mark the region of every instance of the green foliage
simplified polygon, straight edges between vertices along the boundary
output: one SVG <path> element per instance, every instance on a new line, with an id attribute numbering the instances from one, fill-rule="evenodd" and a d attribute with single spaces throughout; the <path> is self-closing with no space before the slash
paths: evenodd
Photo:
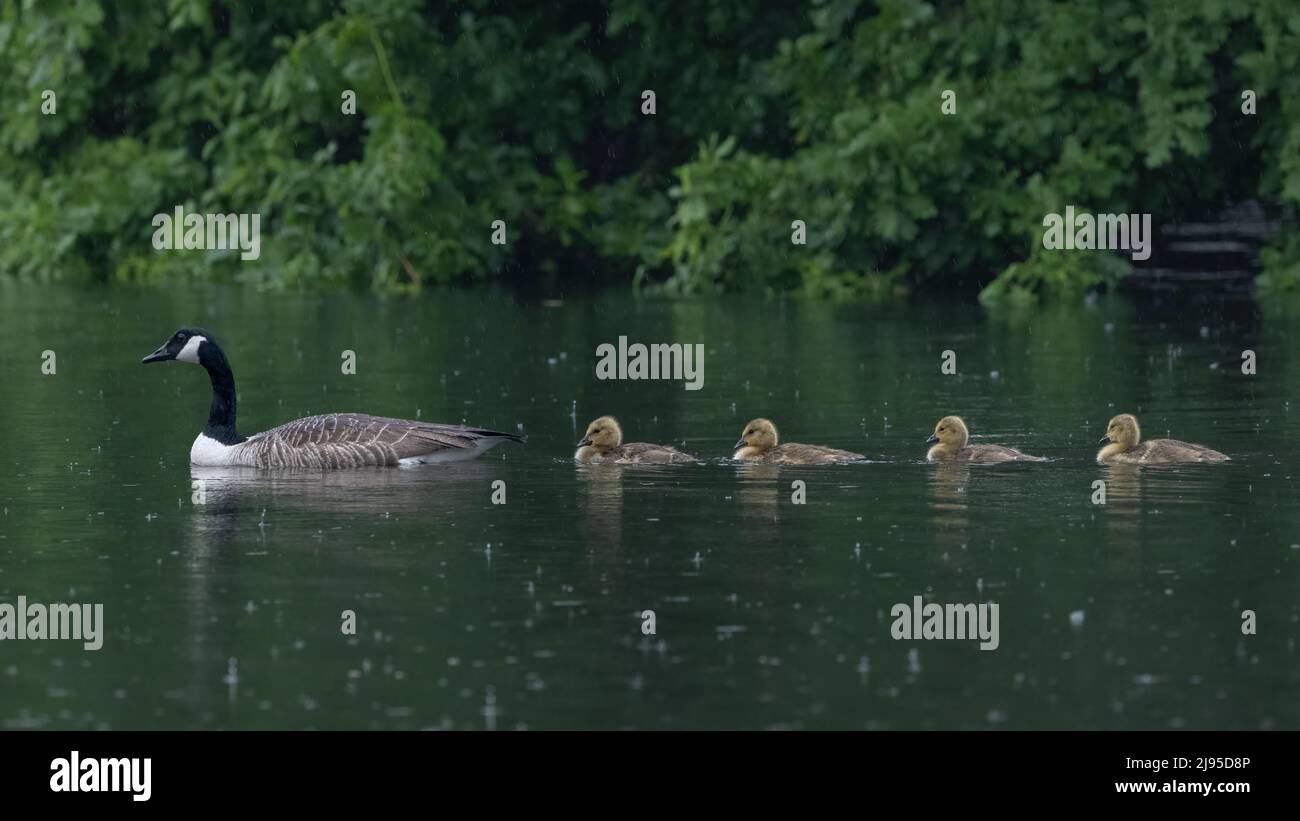
<path id="1" fill-rule="evenodd" d="M 0 273 L 26 278 L 151 281 L 180 277 L 225 277 L 281 288 L 349 284 L 385 290 L 594 270 L 645 289 L 680 295 L 747 290 L 852 297 L 986 285 L 985 300 L 1071 292 L 1123 276 L 1128 263 L 1106 254 L 1042 253 L 1041 218 L 1070 204 L 1092 212 L 1150 211 L 1159 225 L 1250 195 L 1291 208 L 1300 202 L 1300 23 L 1290 0 L 1171 2 L 1081 0 L 1067 4 L 827 0 L 780 9 L 738 0 L 538 4 L 484 0 L 428 5 L 412 0 L 246 4 L 207 0 L 5 1 L 0 17 Z M 262 214 L 262 259 L 241 263 L 236 252 L 158 253 L 151 247 L 152 215 L 186 211 Z M 1300 246 L 1287 232 L 1264 255 L 1272 285 L 1297 281 Z M 1258 115 L 1241 115 L 1240 92 L 1258 93 Z M 491 223 L 507 223 L 509 244 L 491 245 Z M 57 92 L 57 115 L 40 113 L 44 89 Z M 640 113 L 643 89 L 657 92 L 656 114 Z M 341 113 L 343 90 L 356 91 L 357 115 Z M 792 221 L 806 223 L 806 245 L 791 244 Z M 956 115 L 939 110 L 945 89 L 956 92 Z"/>
<path id="2" fill-rule="evenodd" d="M 661 259 L 668 242 L 666 184 L 673 166 L 687 158 L 691 122 L 719 127 L 745 121 L 696 94 L 696 87 L 731 88 L 740 59 L 715 49 L 681 77 L 672 72 L 697 44 L 681 42 L 640 4 L 616 4 L 611 22 L 582 3 L 555 10 L 531 3 L 456 2 L 435 11 L 411 0 L 335 3 L 239 4 L 193 0 L 100 2 L 81 0 L 49 7 L 31 1 L 5 4 L 0 16 L 0 93 L 15 112 L 0 123 L 0 271 L 20 276 L 150 280 L 179 276 L 228 276 L 270 285 L 364 283 L 387 290 L 483 279 L 556 256 L 614 264 Z M 151 247 L 152 216 L 181 205 L 188 211 L 261 214 L 262 259 L 243 264 L 229 252 L 158 253 Z M 739 42 L 778 37 L 738 3 L 719 3 L 703 35 Z M 683 95 L 659 121 L 640 117 L 639 94 L 646 87 Z M 605 131 L 624 155 L 618 168 L 608 168 Z M 491 223 L 507 223 L 509 245 L 490 244 Z M 40 114 L 42 90 L 57 92 L 57 114 Z M 652 60 L 635 44 L 644 36 L 664 45 Z M 356 91 L 357 115 L 341 112 L 343 89 Z M 664 120 L 685 131 L 664 137 Z M 599 31 L 623 32 L 615 43 Z"/>
<path id="3" fill-rule="evenodd" d="M 1300 235 L 1291 233 L 1281 237 L 1277 242 L 1261 251 L 1261 259 L 1265 272 L 1258 277 L 1257 283 L 1261 288 L 1271 292 L 1300 292 Z"/>
<path id="4" fill-rule="evenodd" d="M 1033 301 L 1041 293 L 1057 295 L 1076 293 L 1100 284 L 1116 282 L 1131 271 L 1131 264 L 1123 257 L 1107 253 L 1082 253 L 1076 254 L 1046 251 L 1037 245 L 1028 260 L 1010 264 L 998 278 L 989 283 L 980 294 L 980 300 L 987 304 L 1007 300 L 1015 304 Z"/>
<path id="5" fill-rule="evenodd" d="M 1193 4 L 1085 1 L 1066 4 L 1008 4 L 987 0 L 944 9 L 911 0 L 888 0 L 874 13 L 846 0 L 819 4 L 812 31 L 781 43 L 765 70 L 765 92 L 788 102 L 791 149 L 779 155 L 732 140 L 703 144 L 694 160 L 679 171 L 670 289 L 683 292 L 754 286 L 838 293 L 842 282 L 866 283 L 873 277 L 941 290 L 974 278 L 986 301 L 1048 293 L 1070 293 L 1121 277 L 1130 269 L 1127 261 L 1109 254 L 1042 252 L 1042 217 L 1071 205 L 1095 213 L 1152 212 L 1155 224 L 1199 216 L 1233 199 L 1255 196 L 1292 206 L 1300 202 L 1299 18 L 1286 0 L 1244 6 L 1224 0 Z M 786 227 L 796 217 L 809 223 L 809 246 L 793 253 Z M 1240 93 L 1249 87 L 1262 96 L 1256 117 L 1242 115 Z M 944 117 L 939 106 L 945 88 L 956 92 L 957 114 Z M 1266 261 L 1297 259 L 1295 243 L 1283 243 Z M 1218 178 L 1203 171 L 1207 165 L 1226 171 Z"/>

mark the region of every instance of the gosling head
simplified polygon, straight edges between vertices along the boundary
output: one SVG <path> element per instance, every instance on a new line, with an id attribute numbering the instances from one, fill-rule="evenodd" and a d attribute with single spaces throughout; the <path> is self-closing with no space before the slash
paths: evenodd
<path id="1" fill-rule="evenodd" d="M 576 446 L 580 448 L 590 446 L 602 451 L 618 447 L 622 444 L 622 433 L 620 425 L 613 416 L 603 416 L 591 422 L 587 428 L 583 439 Z"/>
<path id="2" fill-rule="evenodd" d="M 945 416 L 937 423 L 933 434 L 926 440 L 926 444 L 939 444 L 948 449 L 957 450 L 966 446 L 969 438 L 968 430 L 962 419 L 956 416 Z"/>
<path id="3" fill-rule="evenodd" d="M 1136 418 L 1130 414 L 1121 414 L 1113 417 L 1109 422 L 1106 435 L 1100 439 L 1100 444 L 1114 444 L 1119 446 L 1120 450 L 1130 450 L 1140 442 L 1140 429 Z"/>
<path id="4" fill-rule="evenodd" d="M 746 425 L 739 440 L 735 445 L 735 449 L 752 448 L 759 452 L 767 451 L 776 446 L 779 440 L 777 429 L 771 421 L 763 418 L 753 420 Z"/>
<path id="5" fill-rule="evenodd" d="M 183 327 L 178 330 L 154 352 L 141 360 L 145 364 L 173 360 L 195 364 L 202 364 L 217 357 L 222 356 L 219 348 L 208 331 L 197 327 Z"/>

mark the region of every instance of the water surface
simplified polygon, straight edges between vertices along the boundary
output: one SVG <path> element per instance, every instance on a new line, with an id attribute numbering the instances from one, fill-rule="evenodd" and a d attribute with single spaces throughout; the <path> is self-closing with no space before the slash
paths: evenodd
<path id="1" fill-rule="evenodd" d="M 738 300 L 657 303 L 613 294 L 543 306 L 488 293 L 442 292 L 403 302 L 352 295 L 279 296 L 232 288 L 70 290 L 0 281 L 0 600 L 103 602 L 107 627 L 101 651 L 57 641 L 0 642 L 0 728 L 1295 728 L 1300 725 L 1295 637 L 1300 618 L 1300 419 L 1294 411 L 1300 370 L 1294 344 L 1300 310 L 1250 301 L 1165 306 L 1112 297 L 1016 314 L 962 306 L 860 306 Z M 206 324 L 226 349 L 237 378 L 244 435 L 311 413 L 352 410 L 526 432 L 527 446 L 502 445 L 471 464 L 321 474 L 190 468 L 187 457 L 211 396 L 205 374 L 192 366 L 138 364 L 180 324 Z M 622 334 L 634 341 L 705 344 L 704 389 L 686 392 L 680 382 L 597 382 L 594 349 Z M 1109 415 L 1136 412 L 1147 434 L 1202 442 L 1232 455 L 1228 465 L 1133 469 L 1099 467 L 1092 460 Z M 893 641 L 890 608 L 919 594 L 934 602 L 999 602 L 1000 648 L 981 652 L 975 642 Z M 746 421 L 761 414 L 776 421 L 785 439 L 858 450 L 870 463 L 816 468 L 741 467 L 724 461 Z M 670 468 L 573 465 L 569 457 L 588 420 L 615 413 L 631 440 L 671 443 L 708 461 Z M 943 413 L 963 414 L 976 440 L 1051 457 L 1051 463 L 945 468 L 924 464 L 925 438 Z M 1241 374 L 1241 350 L 1256 351 L 1258 374 Z M 1243 609 L 1256 611 L 1258 635 L 1241 634 Z M 341 633 L 341 611 L 356 611 L 358 635 Z M 958 375 L 940 373 L 942 351 L 957 354 Z M 642 611 L 656 611 L 656 635 L 642 635 Z M 44 350 L 56 352 L 57 374 L 41 374 Z M 357 374 L 341 373 L 343 351 L 356 352 Z M 506 482 L 506 505 L 491 504 L 494 481 Z M 205 482 L 206 504 L 192 504 L 192 481 Z M 806 505 L 791 503 L 795 480 L 806 483 Z M 1092 504 L 1096 480 L 1106 482 L 1107 505 Z"/>

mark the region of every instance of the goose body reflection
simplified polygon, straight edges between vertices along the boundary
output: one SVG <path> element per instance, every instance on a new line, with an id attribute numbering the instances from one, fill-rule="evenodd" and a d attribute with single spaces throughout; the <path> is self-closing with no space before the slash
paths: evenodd
<path id="1" fill-rule="evenodd" d="M 235 513 L 242 519 L 256 519 L 263 508 L 309 514 L 361 514 L 434 515 L 443 507 L 465 509 L 466 488 L 488 488 L 499 473 L 493 463 L 464 462 L 450 464 L 439 470 L 403 471 L 322 471 L 310 469 L 289 469 L 270 472 L 251 467 L 190 465 L 190 477 L 196 488 L 201 488 L 205 499 L 204 509 L 209 513 L 220 511 Z"/>

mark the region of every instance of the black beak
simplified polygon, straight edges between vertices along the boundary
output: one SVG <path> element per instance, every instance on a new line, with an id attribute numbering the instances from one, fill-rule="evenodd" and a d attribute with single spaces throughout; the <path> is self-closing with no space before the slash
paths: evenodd
<path id="1" fill-rule="evenodd" d="M 742 436 L 733 447 L 735 449 L 739 449 L 746 445 L 746 441 Z"/>
<path id="2" fill-rule="evenodd" d="M 933 444 L 939 442 L 938 435 L 933 434 L 926 440 L 926 444 Z"/>
<path id="3" fill-rule="evenodd" d="M 1112 442 L 1112 441 L 1108 434 L 1099 440 L 1099 444 L 1108 444 Z"/>
<path id="4" fill-rule="evenodd" d="M 174 358 L 172 354 L 167 351 L 167 344 L 162 345 L 156 351 L 142 359 L 142 364 L 146 364 L 154 362 L 165 361 Z"/>
<path id="5" fill-rule="evenodd" d="M 589 437 L 585 437 L 577 443 L 576 447 L 583 447 L 592 445 L 592 441 Z"/>

